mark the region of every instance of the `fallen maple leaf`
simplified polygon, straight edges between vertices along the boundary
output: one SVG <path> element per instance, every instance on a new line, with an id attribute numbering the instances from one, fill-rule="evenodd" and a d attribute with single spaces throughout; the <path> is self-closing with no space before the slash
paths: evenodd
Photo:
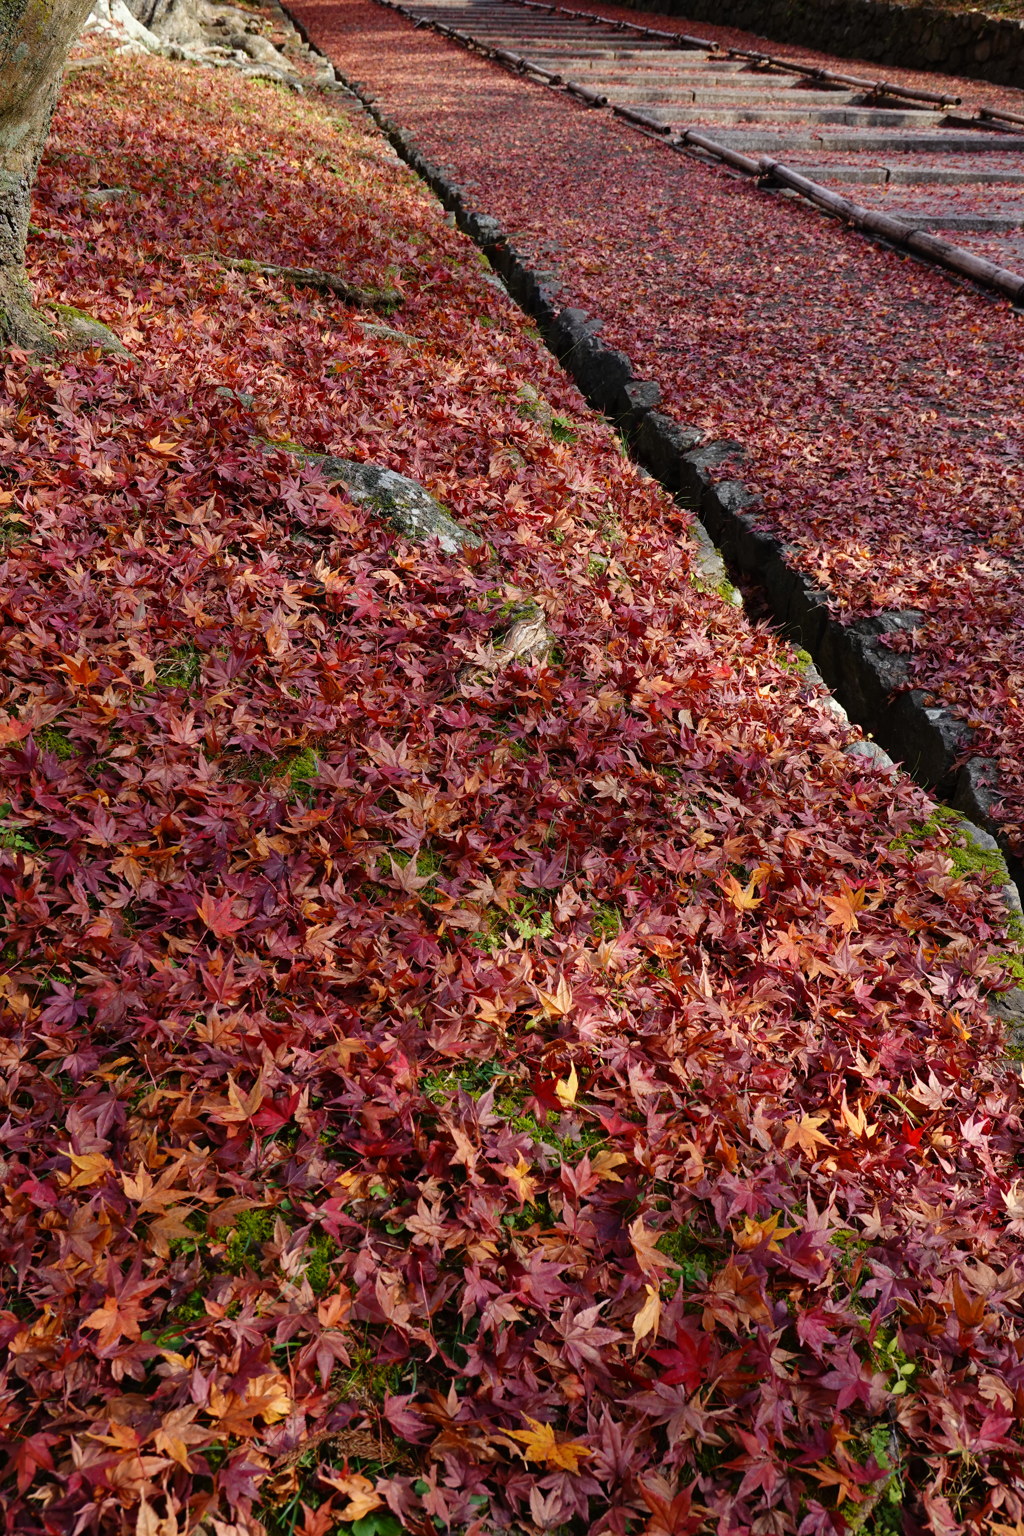
<path id="1" fill-rule="evenodd" d="M 599 1177 L 617 1183 L 623 1182 L 621 1176 L 613 1170 L 630 1161 L 625 1154 L 602 1148 L 591 1155 L 591 1166 L 594 1173 Z"/>
<path id="2" fill-rule="evenodd" d="M 198 916 L 216 937 L 227 937 L 244 927 L 244 921 L 234 917 L 232 911 L 234 899 L 229 896 L 218 898 L 207 892 L 197 904 L 195 909 Z"/>
<path id="3" fill-rule="evenodd" d="M 762 904 L 763 898 L 753 895 L 759 876 L 755 873 L 744 887 L 732 874 L 726 875 L 720 886 L 735 909 L 740 912 L 750 911 Z"/>
<path id="4" fill-rule="evenodd" d="M 787 1130 L 783 1145 L 783 1151 L 796 1146 L 813 1161 L 817 1157 L 818 1150 L 832 1145 L 818 1129 L 820 1125 L 830 1123 L 830 1117 L 826 1114 L 812 1117 L 802 1112 L 799 1119 L 789 1118 L 784 1122 Z"/>
<path id="5" fill-rule="evenodd" d="M 551 1426 L 524 1415 L 524 1421 L 532 1427 L 528 1430 L 505 1432 L 509 1437 L 523 1442 L 522 1449 L 516 1448 L 526 1461 L 540 1462 L 576 1474 L 581 1460 L 593 1454 L 591 1448 L 578 1441 L 558 1441 Z"/>
<path id="6" fill-rule="evenodd" d="M 864 909 L 867 899 L 867 893 L 864 887 L 853 889 L 844 882 L 837 896 L 823 896 L 824 903 L 830 910 L 830 914 L 825 920 L 826 925 L 837 925 L 842 927 L 845 933 L 858 931 L 859 927 L 857 913 Z"/>
<path id="7" fill-rule="evenodd" d="M 660 1324 L 661 1312 L 661 1301 L 659 1289 L 647 1283 L 645 1287 L 645 1301 L 634 1318 L 632 1326 L 635 1354 L 642 1339 L 652 1334 L 657 1335 Z"/>
<path id="8" fill-rule="evenodd" d="M 570 1064 L 570 1069 L 566 1079 L 556 1081 L 554 1091 L 559 1102 L 563 1107 L 568 1108 L 575 1105 L 579 1086 L 579 1081 L 574 1064 Z"/>
<path id="9" fill-rule="evenodd" d="M 382 1507 L 384 1502 L 371 1480 L 359 1473 L 349 1473 L 338 1476 L 328 1473 L 321 1473 L 321 1481 L 341 1492 L 349 1501 L 342 1509 L 336 1512 L 335 1519 L 345 1522 L 353 1522 L 361 1519 L 375 1509 Z"/>
<path id="10" fill-rule="evenodd" d="M 742 1230 L 734 1232 L 734 1240 L 741 1251 L 756 1248 L 766 1241 L 769 1252 L 779 1252 L 781 1240 L 797 1231 L 797 1227 L 781 1227 L 782 1213 L 777 1212 L 759 1221 L 749 1215 L 745 1216 Z"/>
<path id="11" fill-rule="evenodd" d="M 571 1011 L 573 1002 L 572 990 L 564 976 L 560 976 L 554 992 L 550 992 L 538 987 L 536 991 L 539 1000 L 546 1015 L 557 1017 L 565 1016 Z"/>
<path id="12" fill-rule="evenodd" d="M 72 1166 L 71 1173 L 59 1175 L 61 1183 L 68 1189 L 86 1188 L 99 1183 L 113 1168 L 113 1164 L 109 1158 L 101 1153 L 88 1153 L 82 1154 L 72 1152 L 68 1154 Z"/>
<path id="13" fill-rule="evenodd" d="M 533 1198 L 537 1188 L 537 1182 L 529 1173 L 530 1166 L 520 1151 L 515 1165 L 506 1164 L 500 1170 L 516 1192 L 521 1204 L 529 1203 Z"/>

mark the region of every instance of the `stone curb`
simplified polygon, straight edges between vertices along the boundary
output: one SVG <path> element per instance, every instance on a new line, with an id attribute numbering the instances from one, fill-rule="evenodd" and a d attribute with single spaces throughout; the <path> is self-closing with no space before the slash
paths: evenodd
<path id="1" fill-rule="evenodd" d="M 535 270 L 517 250 L 496 218 L 472 210 L 467 195 L 448 173 L 421 152 L 412 135 L 381 111 L 370 91 L 336 72 L 340 81 L 357 96 L 402 159 L 426 182 L 461 230 L 483 250 L 513 299 L 537 324 L 549 346 L 591 405 L 605 414 L 626 437 L 635 459 L 667 489 L 691 505 L 729 565 L 763 586 L 777 622 L 810 653 L 825 682 L 854 722 L 877 739 L 914 779 L 947 800 L 994 839 L 1008 866 L 1016 906 L 1024 889 L 1024 864 L 1010 852 L 991 810 L 996 801 L 997 760 L 969 755 L 970 728 L 948 709 L 930 706 L 919 688 L 892 694 L 907 683 L 909 670 L 903 658 L 885 645 L 885 636 L 913 629 L 923 616 L 913 611 L 886 613 L 843 626 L 828 611 L 828 593 L 788 562 L 791 547 L 757 523 L 758 497 L 737 479 L 714 480 L 714 467 L 743 458 L 743 445 L 733 442 L 702 442 L 699 430 L 680 425 L 658 409 L 661 391 L 657 382 L 637 379 L 626 353 L 603 346 L 598 338 L 600 323 L 579 309 L 558 307 L 552 274 Z M 288 16 L 309 46 L 316 48 L 300 22 Z"/>

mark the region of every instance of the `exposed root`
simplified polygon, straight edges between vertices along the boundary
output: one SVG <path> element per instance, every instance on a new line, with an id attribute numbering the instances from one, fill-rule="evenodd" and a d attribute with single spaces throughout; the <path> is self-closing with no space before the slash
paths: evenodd
<path id="1" fill-rule="evenodd" d="M 396 290 L 365 288 L 350 283 L 336 274 L 310 268 L 286 266 L 246 259 L 218 256 L 214 258 L 227 269 L 279 278 L 299 287 L 307 287 L 342 298 L 346 302 L 357 306 L 391 311 L 402 304 L 402 296 Z"/>

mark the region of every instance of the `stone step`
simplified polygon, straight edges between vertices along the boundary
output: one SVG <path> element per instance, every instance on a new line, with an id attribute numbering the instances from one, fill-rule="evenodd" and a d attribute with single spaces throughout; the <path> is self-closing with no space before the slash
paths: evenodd
<path id="1" fill-rule="evenodd" d="M 611 100 L 620 103 L 693 103 L 714 111 L 720 108 L 736 110 L 746 108 L 756 111 L 766 120 L 774 120 L 781 114 L 774 109 L 778 107 L 785 114 L 798 110 L 810 120 L 817 120 L 822 98 L 820 94 L 796 89 L 758 92 L 756 96 L 729 88 L 719 89 L 710 86 L 694 87 L 652 84 L 621 86 L 613 83 L 602 87 Z M 841 93 L 837 102 L 827 110 L 846 105 L 855 106 L 859 99 L 853 92 Z M 584 79 L 582 75 L 570 75 L 567 71 L 569 78 Z M 593 85 L 594 81 L 587 75 L 586 84 Z"/>
<path id="2" fill-rule="evenodd" d="M 1024 171 L 1009 169 L 974 170 L 954 167 L 916 167 L 832 165 L 805 165 L 794 162 L 792 168 L 811 179 L 823 183 L 837 182 L 862 184 L 941 185 L 1024 184 Z"/>
<path id="3" fill-rule="evenodd" d="M 686 126 L 722 125 L 726 127 L 748 123 L 761 123 L 773 125 L 831 124 L 861 129 L 919 127 L 934 121 L 934 113 L 915 110 L 903 111 L 852 106 L 831 108 L 812 108 L 752 107 L 723 108 L 703 107 L 688 116 Z M 671 109 L 651 102 L 651 115 L 665 123 L 679 128 L 678 116 L 673 117 Z M 762 137 L 745 136 L 751 148 L 762 148 L 767 152 L 769 141 L 773 144 L 777 142 L 769 133 Z M 810 147 L 819 140 L 808 134 L 800 147 Z M 728 141 L 736 147 L 735 138 Z"/>
<path id="4" fill-rule="evenodd" d="M 887 203 L 880 210 L 917 228 L 947 231 L 999 233 L 1024 229 L 1024 208 L 1015 213 L 986 212 L 982 213 L 957 213 L 893 207 Z"/>
<path id="5" fill-rule="evenodd" d="M 825 134 L 794 130 L 774 132 L 766 129 L 756 133 L 724 127 L 713 136 L 724 145 L 745 153 L 766 153 L 777 157 L 794 150 L 834 150 L 844 153 L 870 151 L 876 153 L 997 153 L 1009 156 L 1024 153 L 1024 135 L 1019 142 L 1010 136 L 935 131 L 931 134 L 920 132 L 895 133 L 883 130 Z M 675 122 L 671 125 L 678 129 L 691 127 L 700 132 L 700 125 L 694 121 L 683 124 Z"/>

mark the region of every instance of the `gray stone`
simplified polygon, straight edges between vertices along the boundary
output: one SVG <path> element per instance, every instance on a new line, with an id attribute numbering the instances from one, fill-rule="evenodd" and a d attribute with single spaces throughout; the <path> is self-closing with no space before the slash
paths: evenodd
<path id="1" fill-rule="evenodd" d="M 302 451 L 301 456 L 310 462 L 316 463 L 329 483 L 343 485 L 351 499 L 387 521 L 400 533 L 414 541 L 437 539 L 445 553 L 454 554 L 464 547 L 477 547 L 482 541 L 456 522 L 435 498 L 420 484 L 394 471 L 379 465 Z"/>
<path id="2" fill-rule="evenodd" d="M 90 188 L 84 195 L 84 199 L 90 207 L 99 207 L 105 204 L 128 196 L 128 189 L 121 187 Z"/>
<path id="3" fill-rule="evenodd" d="M 843 750 L 846 755 L 865 759 L 878 767 L 891 772 L 896 771 L 896 765 L 893 759 L 880 747 L 872 740 L 865 738 L 853 742 Z"/>

